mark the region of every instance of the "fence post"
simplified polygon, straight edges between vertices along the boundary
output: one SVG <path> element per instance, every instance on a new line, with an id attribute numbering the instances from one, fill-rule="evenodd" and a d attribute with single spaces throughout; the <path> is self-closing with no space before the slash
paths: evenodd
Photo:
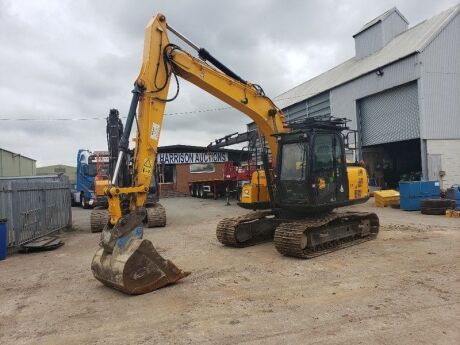
<path id="1" fill-rule="evenodd" d="M 46 191 L 44 187 L 45 186 L 43 186 L 40 191 L 41 196 L 42 194 L 41 206 L 42 210 L 41 214 L 42 216 L 43 228 L 46 229 L 45 232 L 49 231 L 48 230 L 48 223 L 47 210 L 46 195 Z"/>

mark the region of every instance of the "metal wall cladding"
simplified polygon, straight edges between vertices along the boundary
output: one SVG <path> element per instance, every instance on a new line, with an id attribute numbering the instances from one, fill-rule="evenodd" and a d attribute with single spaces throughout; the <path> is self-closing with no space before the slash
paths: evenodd
<path id="1" fill-rule="evenodd" d="M 408 25 L 399 15 L 395 10 L 389 16 L 385 18 L 383 28 L 382 26 L 383 36 L 383 44 L 384 46 L 389 42 L 395 37 L 406 30 L 408 29 Z"/>
<path id="2" fill-rule="evenodd" d="M 41 177 L 24 177 L 0 178 L 0 218 L 7 218 L 8 236 L 8 247 L 16 247 L 35 239 L 59 230 L 71 225 L 72 220 L 71 213 L 70 182 L 66 176 L 43 176 Z"/>
<path id="3" fill-rule="evenodd" d="M 355 36 L 355 52 L 356 58 L 360 59 L 370 55 L 379 50 L 383 47 L 383 33 L 382 22 L 379 22 L 362 32 Z"/>
<path id="4" fill-rule="evenodd" d="M 358 102 L 359 110 L 359 125 L 361 132 L 361 136 L 362 146 L 368 146 L 391 142 L 401 141 L 420 138 L 419 119 L 418 94 L 417 83 L 410 83 L 364 98 Z"/>
<path id="5" fill-rule="evenodd" d="M 287 117 L 287 121 L 292 121 L 307 117 L 322 116 L 331 114 L 330 97 L 330 92 L 326 91 L 308 99 L 290 106 L 282 110 Z"/>
<path id="6" fill-rule="evenodd" d="M 421 114 L 421 128 L 422 138 L 427 139 L 460 139 L 460 11 L 440 32 L 438 36 L 420 53 L 422 64 L 422 81 L 420 93 L 420 100 L 422 109 Z"/>

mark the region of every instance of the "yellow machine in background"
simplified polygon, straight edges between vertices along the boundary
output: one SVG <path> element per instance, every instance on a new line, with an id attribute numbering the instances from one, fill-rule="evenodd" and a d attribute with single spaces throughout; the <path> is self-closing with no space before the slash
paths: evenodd
<path id="1" fill-rule="evenodd" d="M 175 282 L 189 274 L 158 254 L 149 240 L 143 239 L 142 221 L 146 215 L 145 204 L 153 173 L 166 103 L 175 99 L 179 92 L 179 77 L 188 81 L 245 114 L 256 123 L 272 154 L 272 162 L 268 162 L 268 152 L 263 153 L 263 169 L 254 172 L 250 184 L 243 188 L 240 206 L 250 209 L 264 209 L 244 216 L 220 220 L 216 230 L 217 239 L 226 246 L 243 247 L 273 238 L 276 248 L 281 254 L 301 258 L 309 258 L 374 238 L 379 230 L 378 217 L 372 213 L 355 212 L 335 213 L 332 209 L 366 201 L 368 197 L 365 185 L 366 175 L 362 167 L 346 167 L 343 131 L 347 129 L 345 119 L 308 119 L 302 122 L 287 124 L 281 111 L 259 86 L 241 78 L 204 49 L 200 48 L 168 24 L 164 15 L 158 14 L 151 19 L 145 30 L 144 52 L 141 70 L 134 84 L 133 96 L 120 145 L 120 150 L 112 181 L 105 191 L 109 201 L 110 221 L 102 232 L 100 246 L 93 259 L 91 267 L 95 277 L 105 284 L 130 294 L 146 293 Z M 129 184 L 119 180 L 119 172 L 128 151 L 128 142 L 133 123 L 137 123 L 132 175 Z M 169 41 L 168 32 L 171 32 L 199 54 L 197 58 Z M 177 85 L 174 93 L 168 100 L 169 83 L 173 76 Z"/>

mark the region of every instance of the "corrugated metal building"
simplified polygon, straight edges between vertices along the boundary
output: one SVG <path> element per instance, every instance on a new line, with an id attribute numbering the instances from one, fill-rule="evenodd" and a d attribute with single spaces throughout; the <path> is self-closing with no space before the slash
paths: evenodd
<path id="1" fill-rule="evenodd" d="M 408 29 L 408 20 L 395 8 L 391 9 L 363 26 L 354 36 L 355 44 L 355 56 L 330 70 L 289 90 L 274 99 L 290 121 L 304 117 L 331 114 L 338 117 L 345 117 L 351 119 L 351 127 L 359 130 L 359 154 L 366 162 L 371 175 L 382 184 L 391 185 L 397 183 L 403 174 L 421 173 L 425 179 L 441 179 L 445 187 L 460 182 L 460 4 Z"/>
<path id="2" fill-rule="evenodd" d="M 0 177 L 28 176 L 32 176 L 36 175 L 36 160 L 27 157 L 20 154 L 16 153 L 0 148 Z"/>

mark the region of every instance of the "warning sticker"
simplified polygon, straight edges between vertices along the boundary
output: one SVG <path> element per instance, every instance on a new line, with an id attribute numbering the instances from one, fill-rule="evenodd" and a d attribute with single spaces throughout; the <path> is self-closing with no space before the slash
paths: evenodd
<path id="1" fill-rule="evenodd" d="M 142 173 L 147 175 L 151 175 L 152 174 L 153 166 L 152 161 L 148 156 L 144 161 L 143 167 L 142 169 Z"/>
<path id="2" fill-rule="evenodd" d="M 156 123 L 154 123 L 152 124 L 151 135 L 151 139 L 158 141 L 160 133 L 160 125 Z"/>

